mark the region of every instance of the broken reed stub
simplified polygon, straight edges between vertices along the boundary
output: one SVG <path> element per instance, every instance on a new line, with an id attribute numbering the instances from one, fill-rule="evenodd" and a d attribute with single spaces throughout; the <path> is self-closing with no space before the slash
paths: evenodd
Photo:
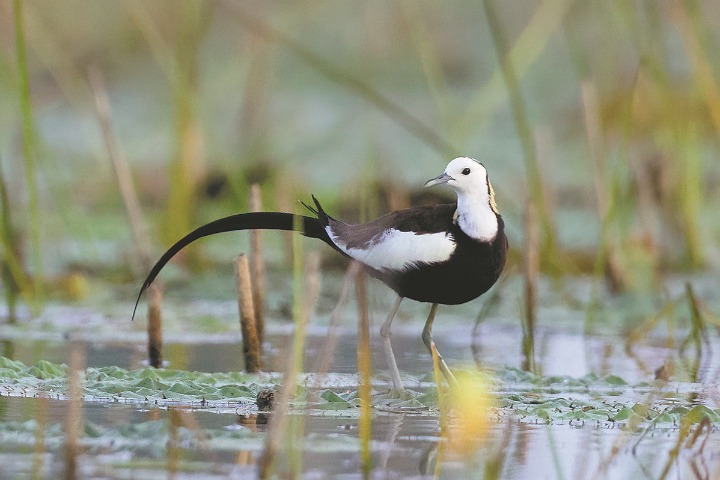
<path id="1" fill-rule="evenodd" d="M 243 351 L 246 372 L 251 373 L 259 372 L 261 365 L 260 344 L 258 335 L 252 289 L 251 279 L 248 259 L 246 255 L 240 254 L 235 258 L 234 267 L 241 331 L 242 335 Z"/>
<path id="2" fill-rule="evenodd" d="M 162 290 L 158 285 L 154 284 L 149 287 L 150 299 L 148 306 L 148 353 L 149 365 L 154 368 L 161 368 L 163 363 L 163 357 L 162 350 L 163 346 L 162 331 L 162 318 L 161 314 Z"/>

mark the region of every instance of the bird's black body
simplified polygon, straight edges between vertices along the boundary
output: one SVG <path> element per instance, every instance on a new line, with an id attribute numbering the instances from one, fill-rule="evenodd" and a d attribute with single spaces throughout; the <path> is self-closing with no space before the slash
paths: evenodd
<path id="1" fill-rule="evenodd" d="M 374 271 L 372 274 L 381 280 L 397 292 L 399 296 L 423 302 L 453 305 L 465 303 L 474 299 L 486 292 L 497 281 L 504 267 L 507 247 L 507 240 L 502 229 L 502 219 L 499 219 L 499 235 L 490 243 L 479 242 L 469 237 L 455 224 L 448 225 L 448 229 L 458 245 L 448 261 L 429 264 L 421 264 L 398 274 L 394 272 L 386 273 Z M 454 209 L 455 205 L 443 205 Z"/>
<path id="2" fill-rule="evenodd" d="M 412 232 L 419 235 L 446 232 L 456 241 L 456 249 L 447 261 L 431 263 L 419 263 L 409 268 L 400 270 L 379 270 L 365 265 L 367 271 L 390 287 L 401 297 L 423 302 L 453 305 L 465 303 L 483 294 L 496 282 L 505 264 L 507 244 L 502 217 L 498 214 L 498 233 L 491 242 L 481 242 L 471 238 L 462 231 L 455 221 L 456 204 L 447 204 L 415 207 L 389 213 L 365 224 L 349 225 L 329 217 L 320 207 L 316 200 L 318 218 L 324 227 L 331 226 L 333 231 L 347 239 L 347 246 L 353 248 L 371 248 L 379 233 L 391 228 L 403 232 Z"/>

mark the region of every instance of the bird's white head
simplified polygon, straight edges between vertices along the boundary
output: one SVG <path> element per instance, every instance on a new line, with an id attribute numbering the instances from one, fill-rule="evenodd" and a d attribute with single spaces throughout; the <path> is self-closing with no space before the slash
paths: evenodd
<path id="1" fill-rule="evenodd" d="M 494 191 L 488 177 L 487 171 L 483 165 L 476 160 L 466 157 L 459 157 L 452 160 L 447 166 L 443 174 L 426 182 L 424 186 L 428 187 L 441 184 L 446 184 L 452 188 L 457 193 L 459 201 L 470 200 L 474 203 L 479 203 L 490 206 L 494 213 L 498 213 L 496 204 Z"/>
<path id="2" fill-rule="evenodd" d="M 475 160 L 467 157 L 460 157 L 451 161 L 441 175 L 426 182 L 425 187 L 441 184 L 447 184 L 456 192 L 458 199 L 456 212 L 454 220 L 465 234 L 474 239 L 483 242 L 489 242 L 496 238 L 499 228 L 498 213 L 495 201 L 495 196 L 484 166 Z"/>

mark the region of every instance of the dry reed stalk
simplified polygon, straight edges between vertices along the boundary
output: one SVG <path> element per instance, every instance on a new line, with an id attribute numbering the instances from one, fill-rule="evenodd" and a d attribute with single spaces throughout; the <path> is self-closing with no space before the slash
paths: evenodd
<path id="1" fill-rule="evenodd" d="M 531 199 L 527 199 L 524 218 L 524 228 L 525 232 L 524 239 L 524 303 L 523 334 L 523 363 L 522 368 L 527 371 L 535 372 L 534 343 L 534 334 L 536 319 L 536 301 L 538 274 L 540 265 L 539 238 L 539 232 L 536 209 Z"/>
<path id="2" fill-rule="evenodd" d="M 337 303 L 330 316 L 330 320 L 326 337 L 321 353 L 312 370 L 318 373 L 316 387 L 319 386 L 321 376 L 329 372 L 330 366 L 337 344 L 337 331 L 341 316 L 348 301 L 351 289 L 352 283 L 357 277 L 363 266 L 358 262 L 352 261 L 346 270 L 343 280 L 340 295 Z"/>
<path id="3" fill-rule="evenodd" d="M 65 447 L 64 451 L 65 461 L 65 465 L 64 478 L 70 480 L 78 478 L 78 470 L 77 459 L 80 453 L 80 441 L 83 430 L 82 396 L 81 373 L 83 371 L 85 362 L 85 355 L 78 342 L 72 341 L 70 347 L 70 358 L 68 372 L 68 398 L 67 411 L 64 428 L 65 432 Z"/>
<path id="4" fill-rule="evenodd" d="M 360 456 L 364 478 L 369 478 L 372 467 L 372 460 L 370 446 L 372 431 L 371 404 L 371 365 L 370 348 L 369 317 L 367 301 L 367 294 L 366 275 L 362 272 L 356 276 L 355 280 L 359 321 L 358 326 L 358 347 L 357 351 L 358 361 L 358 370 L 360 382 L 359 389 L 360 409 L 359 424 Z"/>
<path id="5" fill-rule="evenodd" d="M 255 310 L 255 320 L 260 352 L 261 355 L 264 338 L 264 316 L 265 294 L 265 265 L 262 250 L 262 230 L 250 230 L 250 267 L 252 275 L 252 284 L 253 302 Z M 262 208 L 261 190 L 259 184 L 254 183 L 250 187 L 249 207 L 251 212 L 260 212 Z"/>
<path id="6" fill-rule="evenodd" d="M 259 371 L 261 367 L 261 359 L 260 348 L 252 290 L 249 265 L 247 255 L 241 254 L 235 258 L 234 267 L 241 330 L 242 334 L 243 352 L 246 373 L 255 373 Z"/>
<path id="7" fill-rule="evenodd" d="M 154 368 L 161 368 L 163 363 L 163 347 L 162 324 L 162 313 L 161 306 L 163 295 L 162 287 L 154 283 L 148 288 L 150 300 L 148 304 L 148 324 L 147 328 L 148 336 L 148 357 L 150 366 Z"/>

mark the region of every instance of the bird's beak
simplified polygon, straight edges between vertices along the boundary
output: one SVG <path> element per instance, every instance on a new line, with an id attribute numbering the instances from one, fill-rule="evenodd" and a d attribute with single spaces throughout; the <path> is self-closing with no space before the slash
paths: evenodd
<path id="1" fill-rule="evenodd" d="M 454 180 L 454 178 L 444 172 L 443 174 L 439 175 L 439 176 L 429 180 L 424 184 L 424 187 L 430 187 L 432 186 L 446 183 L 451 180 Z"/>

